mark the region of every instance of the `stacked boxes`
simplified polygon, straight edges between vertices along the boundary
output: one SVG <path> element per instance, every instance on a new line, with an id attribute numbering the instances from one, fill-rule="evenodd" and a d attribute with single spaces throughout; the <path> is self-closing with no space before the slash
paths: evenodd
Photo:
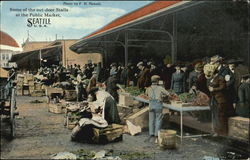
<path id="1" fill-rule="evenodd" d="M 17 78 L 16 91 L 17 95 L 23 95 L 23 89 L 24 79 L 24 75 L 20 74 L 17 74 Z"/>
<path id="2" fill-rule="evenodd" d="M 119 93 L 119 105 L 122 106 L 133 106 L 134 101 L 132 96 L 130 94 L 126 93 Z"/>

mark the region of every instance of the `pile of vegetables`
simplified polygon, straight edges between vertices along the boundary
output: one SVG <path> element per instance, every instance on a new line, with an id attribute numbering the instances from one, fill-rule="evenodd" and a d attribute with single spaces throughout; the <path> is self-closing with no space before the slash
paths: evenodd
<path id="1" fill-rule="evenodd" d="M 138 87 L 134 87 L 133 86 L 125 88 L 125 91 L 129 93 L 133 96 L 137 96 L 141 94 L 143 94 L 143 90 L 142 92 Z"/>
<path id="2" fill-rule="evenodd" d="M 191 93 L 183 93 L 179 95 L 180 100 L 185 103 L 189 102 L 193 102 L 196 97 L 195 94 Z"/>

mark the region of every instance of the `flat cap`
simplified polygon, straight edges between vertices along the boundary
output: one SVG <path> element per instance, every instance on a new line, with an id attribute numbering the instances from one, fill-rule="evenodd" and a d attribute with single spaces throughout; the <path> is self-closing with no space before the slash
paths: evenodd
<path id="1" fill-rule="evenodd" d="M 151 82 L 158 82 L 156 81 L 160 80 L 160 76 L 156 75 L 153 75 L 151 78 Z"/>

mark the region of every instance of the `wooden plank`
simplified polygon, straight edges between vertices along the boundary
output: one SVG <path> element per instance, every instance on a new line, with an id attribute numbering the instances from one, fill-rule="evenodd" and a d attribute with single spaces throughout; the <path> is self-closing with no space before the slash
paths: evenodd
<path id="1" fill-rule="evenodd" d="M 135 113 L 131 114 L 128 118 L 127 116 L 127 120 L 128 120 L 134 125 L 139 126 L 143 129 L 141 130 L 144 130 L 148 128 L 149 120 L 149 108 L 148 106 L 144 108 Z"/>

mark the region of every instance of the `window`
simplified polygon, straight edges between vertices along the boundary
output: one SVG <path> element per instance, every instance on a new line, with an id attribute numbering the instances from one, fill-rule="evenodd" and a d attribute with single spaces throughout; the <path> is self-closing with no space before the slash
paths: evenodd
<path id="1" fill-rule="evenodd" d="M 6 58 L 5 56 L 6 60 L 9 60 L 9 54 L 6 54 Z"/>
<path id="2" fill-rule="evenodd" d="M 5 54 L 2 54 L 2 60 L 5 60 Z"/>

